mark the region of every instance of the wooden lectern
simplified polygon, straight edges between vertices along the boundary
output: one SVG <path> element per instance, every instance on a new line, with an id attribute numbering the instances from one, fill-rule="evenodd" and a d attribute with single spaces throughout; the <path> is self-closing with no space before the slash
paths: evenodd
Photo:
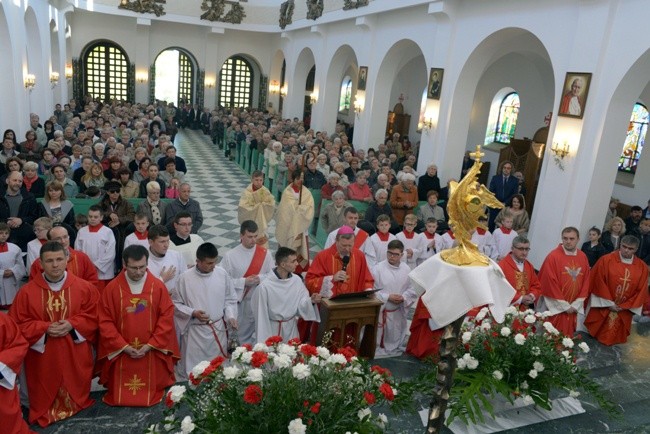
<path id="1" fill-rule="evenodd" d="M 340 348 L 345 346 L 347 340 L 345 331 L 348 324 L 356 324 L 356 329 L 353 337 L 356 344 L 356 349 L 359 356 L 371 359 L 374 358 L 378 324 L 378 317 L 380 309 L 383 303 L 373 296 L 370 298 L 361 298 L 341 300 L 331 300 L 324 297 L 321 302 L 321 320 L 318 331 L 317 340 L 318 345 L 322 345 L 322 340 L 325 333 L 332 329 L 340 329 L 338 342 L 332 342 Z M 366 326 L 362 340 L 359 339 L 360 331 Z"/>

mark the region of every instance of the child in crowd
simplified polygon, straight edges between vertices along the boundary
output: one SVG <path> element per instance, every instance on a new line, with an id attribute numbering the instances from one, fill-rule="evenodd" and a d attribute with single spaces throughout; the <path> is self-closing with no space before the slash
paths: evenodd
<path id="1" fill-rule="evenodd" d="M 34 221 L 33 229 L 36 236 L 36 238 L 27 244 L 27 251 L 26 264 L 27 270 L 31 270 L 31 265 L 40 255 L 41 246 L 47 242 L 47 234 L 54 224 L 50 217 L 40 217 Z"/>
<path id="2" fill-rule="evenodd" d="M 397 238 L 389 232 L 391 225 L 390 216 L 382 214 L 377 217 L 377 232 L 370 237 L 366 243 L 364 243 L 364 251 L 368 265 L 368 267 L 372 269 L 375 265 L 387 258 L 387 247 L 388 243 Z"/>
<path id="3" fill-rule="evenodd" d="M 22 251 L 17 245 L 7 242 L 10 235 L 10 227 L 5 223 L 0 221 L 0 270 L 2 270 L 2 278 L 0 282 L 0 309 L 5 310 L 12 304 L 22 280 L 26 276 L 26 271 L 22 256 Z"/>
<path id="4" fill-rule="evenodd" d="M 82 228 L 88 225 L 88 219 L 87 215 L 83 214 L 76 214 L 75 217 L 75 229 L 78 231 Z"/>
<path id="5" fill-rule="evenodd" d="M 425 246 L 420 256 L 417 260 L 417 265 L 419 265 L 427 259 L 433 256 L 437 253 L 438 249 L 438 245 L 442 243 L 441 238 L 436 232 L 438 225 L 438 220 L 434 217 L 429 217 L 425 222 L 425 230 L 420 235 L 424 242 Z"/>
<path id="6" fill-rule="evenodd" d="M 148 249 L 149 248 L 148 235 L 149 220 L 147 215 L 141 212 L 135 214 L 134 223 L 135 231 L 126 237 L 124 244 L 124 248 L 134 244 L 141 245 Z"/>
<path id="7" fill-rule="evenodd" d="M 115 259 L 116 251 L 115 247 L 116 241 L 112 230 L 101 223 L 103 214 L 100 205 L 93 205 L 89 208 L 88 215 L 88 226 L 83 227 L 79 230 L 75 244 L 75 249 L 86 253 L 90 258 L 94 264 L 98 274 L 99 281 L 97 286 L 100 291 L 105 287 L 107 283 L 115 277 Z"/>
<path id="8" fill-rule="evenodd" d="M 588 259 L 590 267 L 593 267 L 600 257 L 607 253 L 606 249 L 600 241 L 601 233 L 600 229 L 595 226 L 589 229 L 588 236 L 588 241 L 583 244 L 581 249 L 586 255 Z"/>
<path id="9" fill-rule="evenodd" d="M 170 184 L 165 190 L 165 198 L 171 199 L 175 199 L 179 197 L 179 190 L 180 182 L 178 178 L 172 178 L 170 182 Z"/>
<path id="10" fill-rule="evenodd" d="M 458 245 L 458 243 L 453 232 L 450 227 L 445 233 L 443 233 L 440 238 L 440 243 L 437 244 L 438 253 L 443 250 L 450 249 Z"/>
<path id="11" fill-rule="evenodd" d="M 496 229 L 493 234 L 494 239 L 497 251 L 497 261 L 499 261 L 506 257 L 512 251 L 512 242 L 517 236 L 517 231 L 512 230 L 513 220 L 512 216 L 508 214 L 505 214 L 502 220 L 502 226 Z"/>
<path id="12" fill-rule="evenodd" d="M 477 227 L 473 234 L 472 233 L 471 241 L 476 244 L 480 252 L 487 256 L 496 261 L 498 257 L 498 252 L 495 240 L 492 233 L 488 230 Z M 479 222 L 486 226 L 488 222 L 487 218 L 483 216 L 484 217 L 479 217 Z"/>
<path id="13" fill-rule="evenodd" d="M 417 224 L 417 216 L 413 214 L 407 214 L 404 219 L 404 227 L 403 231 L 397 234 L 396 238 L 402 242 L 404 246 L 404 256 L 403 261 L 413 270 L 417 265 L 417 261 L 421 254 L 426 251 L 426 244 L 425 239 L 414 231 Z"/>

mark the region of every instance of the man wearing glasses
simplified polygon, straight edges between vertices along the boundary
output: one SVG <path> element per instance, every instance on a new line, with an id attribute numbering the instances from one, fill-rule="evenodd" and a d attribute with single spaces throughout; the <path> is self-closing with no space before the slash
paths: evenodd
<path id="1" fill-rule="evenodd" d="M 192 224 L 192 217 L 190 213 L 183 210 L 176 215 L 173 222 L 175 231 L 174 233 L 170 233 L 170 249 L 180 252 L 187 265 L 187 268 L 194 266 L 196 262 L 196 252 L 198 247 L 204 243 L 203 239 L 199 235 L 191 234 Z"/>
<path id="2" fill-rule="evenodd" d="M 532 309 L 536 300 L 539 296 L 541 288 L 539 280 L 533 266 L 527 259 L 530 249 L 530 242 L 525 236 L 517 236 L 512 243 L 512 250 L 510 254 L 505 256 L 498 264 L 502 270 L 507 280 L 512 286 L 517 291 L 510 305 L 518 306 L 520 310 Z"/>

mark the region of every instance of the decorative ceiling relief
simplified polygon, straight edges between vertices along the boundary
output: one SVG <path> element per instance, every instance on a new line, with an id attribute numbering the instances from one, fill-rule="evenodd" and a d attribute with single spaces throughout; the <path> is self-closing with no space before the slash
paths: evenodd
<path id="1" fill-rule="evenodd" d="M 159 16 L 167 14 L 166 13 L 162 5 L 166 4 L 166 0 L 121 0 L 118 8 L 121 9 L 130 10 L 139 13 L 152 13 L 159 17 Z"/>
<path id="2" fill-rule="evenodd" d="M 280 7 L 279 25 L 283 30 L 289 24 L 291 24 L 295 5 L 293 0 L 288 0 L 283 2 Z"/>
<path id="3" fill-rule="evenodd" d="M 324 0 L 306 0 L 307 7 L 308 9 L 306 17 L 308 19 L 315 20 L 322 16 L 324 8 Z"/>
<path id="4" fill-rule="evenodd" d="M 204 20 L 225 22 L 235 24 L 240 24 L 246 15 L 244 8 L 239 1 L 227 0 L 203 0 L 201 7 L 201 10 L 205 12 L 199 17 Z M 227 5 L 231 8 L 224 14 Z M 240 0 L 244 2 L 248 0 Z"/>
<path id="5" fill-rule="evenodd" d="M 369 0 L 344 0 L 344 3 L 343 10 L 347 10 L 356 9 L 361 7 L 368 6 L 369 2 Z"/>

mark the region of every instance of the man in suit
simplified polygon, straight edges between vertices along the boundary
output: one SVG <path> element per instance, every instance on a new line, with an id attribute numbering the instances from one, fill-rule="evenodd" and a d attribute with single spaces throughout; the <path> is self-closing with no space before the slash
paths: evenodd
<path id="1" fill-rule="evenodd" d="M 518 180 L 512 173 L 513 165 L 510 161 L 506 161 L 501 164 L 501 174 L 494 175 L 489 186 L 489 190 L 493 193 L 498 200 L 507 205 L 509 204 L 512 198 L 518 191 Z M 494 231 L 494 221 L 500 209 L 494 209 L 490 208 L 489 219 L 489 227 L 490 231 Z"/>

